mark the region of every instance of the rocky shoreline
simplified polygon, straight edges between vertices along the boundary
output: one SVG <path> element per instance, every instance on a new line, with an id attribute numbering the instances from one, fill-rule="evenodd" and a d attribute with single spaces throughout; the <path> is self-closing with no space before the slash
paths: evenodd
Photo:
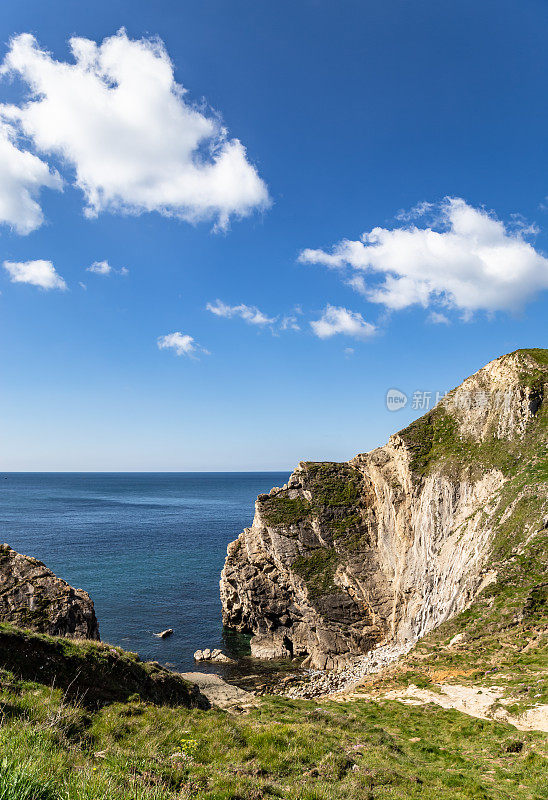
<path id="1" fill-rule="evenodd" d="M 326 697 L 333 694 L 350 690 L 366 676 L 379 673 L 409 651 L 412 645 L 398 646 L 385 645 L 374 649 L 365 655 L 354 659 L 353 663 L 341 670 L 317 670 L 304 667 L 302 662 L 297 659 L 281 661 L 274 666 L 271 661 L 257 660 L 252 658 L 236 660 L 225 657 L 227 661 L 216 659 L 196 659 L 201 664 L 227 664 L 233 667 L 236 672 L 215 676 L 218 680 L 256 696 L 276 695 L 294 699 L 309 699 Z M 213 673 L 195 673 L 206 675 Z"/>
<path id="2" fill-rule="evenodd" d="M 410 650 L 411 645 L 397 647 L 390 645 L 376 648 L 360 658 L 355 659 L 353 663 L 341 671 L 327 670 L 301 669 L 288 675 L 278 675 L 271 681 L 257 687 L 256 693 L 260 695 L 271 694 L 277 694 L 293 699 L 314 699 L 349 690 L 363 678 L 380 672 Z"/>

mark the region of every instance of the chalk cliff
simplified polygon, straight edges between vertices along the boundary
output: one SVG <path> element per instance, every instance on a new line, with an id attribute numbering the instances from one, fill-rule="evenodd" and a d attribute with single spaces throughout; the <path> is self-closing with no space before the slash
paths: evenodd
<path id="1" fill-rule="evenodd" d="M 521 350 L 496 359 L 449 393 L 432 411 L 390 438 L 386 445 L 342 463 L 300 463 L 286 485 L 257 498 L 254 524 L 229 545 L 220 585 L 224 625 L 252 635 L 252 653 L 259 657 L 305 656 L 305 664 L 320 669 L 341 669 L 379 644 L 403 649 L 466 607 L 497 578 L 497 564 L 512 557 L 512 547 L 524 544 L 505 522 L 526 508 L 522 531 L 542 529 L 548 494 L 547 448 L 548 390 L 548 350 Z"/>
<path id="2" fill-rule="evenodd" d="M 6 543 L 0 546 L 0 622 L 7 622 L 21 628 L 25 628 L 55 636 L 67 636 L 77 638 L 99 639 L 99 630 L 93 603 L 88 594 L 81 589 L 75 589 L 63 580 L 58 578 L 41 562 L 34 558 L 17 553 Z"/>

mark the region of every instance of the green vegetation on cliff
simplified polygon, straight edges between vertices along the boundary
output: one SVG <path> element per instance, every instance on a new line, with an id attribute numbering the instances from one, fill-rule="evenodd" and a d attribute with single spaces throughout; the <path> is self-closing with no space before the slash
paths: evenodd
<path id="1" fill-rule="evenodd" d="M 0 624 L 0 665 L 23 680 L 35 680 L 62 688 L 68 698 L 75 698 L 88 707 L 96 707 L 108 702 L 123 701 L 136 694 L 140 699 L 176 705 L 196 705 L 205 701 L 193 691 L 193 686 L 174 673 L 153 662 L 142 662 L 137 654 L 99 642 L 50 636 L 16 628 L 8 624 Z"/>
<path id="2" fill-rule="evenodd" d="M 548 479 L 547 460 L 547 451 L 539 446 L 541 439 L 546 437 L 548 420 L 548 349 L 517 350 L 502 358 L 518 357 L 522 363 L 519 378 L 519 386 L 529 393 L 530 401 L 536 406 L 534 419 L 523 437 L 499 438 L 494 431 L 482 441 L 460 434 L 458 421 L 443 405 L 439 405 L 400 432 L 411 454 L 411 469 L 420 476 L 425 476 L 441 468 L 450 474 L 467 472 L 474 477 L 478 477 L 488 469 L 500 469 L 506 476 L 514 476 L 525 461 L 536 465 L 541 459 L 544 479 Z"/>
<path id="3" fill-rule="evenodd" d="M 341 592 L 334 582 L 334 576 L 339 560 L 339 556 L 337 552 L 334 548 L 318 548 L 307 555 L 299 556 L 293 563 L 293 568 L 305 581 L 307 585 L 309 595 L 311 598 Z"/>
<path id="4" fill-rule="evenodd" d="M 333 579 L 342 552 L 358 548 L 362 537 L 367 533 L 363 528 L 359 509 L 361 502 L 362 478 L 358 470 L 346 463 L 330 462 L 304 462 L 301 466 L 302 488 L 313 497 L 312 501 L 299 497 L 288 497 L 290 490 L 259 496 L 260 515 L 267 525 L 282 528 L 285 536 L 297 538 L 303 526 L 309 529 L 313 520 L 321 526 L 334 541 L 331 547 L 318 547 L 298 557 L 293 564 L 294 571 L 304 579 L 311 599 L 315 599 L 321 596 L 340 592 Z"/>
<path id="5" fill-rule="evenodd" d="M 361 483 L 361 477 L 358 471 L 348 464 L 336 462 L 305 462 L 304 466 L 306 473 L 306 489 L 312 493 L 314 507 L 318 513 L 331 509 L 350 506 L 358 500 Z"/>
<path id="6" fill-rule="evenodd" d="M 284 495 L 271 496 L 265 495 L 261 503 L 261 513 L 266 523 L 271 526 L 291 526 L 299 524 L 309 517 L 311 510 L 310 503 L 304 499 L 300 498 L 290 498 Z"/>
<path id="7" fill-rule="evenodd" d="M 259 500 L 261 515 L 268 526 L 281 527 L 297 525 L 313 517 L 329 515 L 336 518 L 341 510 L 352 506 L 358 501 L 361 482 L 359 472 L 347 464 L 334 462 L 305 462 L 302 466 L 303 470 L 302 477 L 303 485 L 313 498 L 312 502 L 302 497 L 289 497 L 289 490 L 279 491 L 272 495 L 260 495 Z"/>

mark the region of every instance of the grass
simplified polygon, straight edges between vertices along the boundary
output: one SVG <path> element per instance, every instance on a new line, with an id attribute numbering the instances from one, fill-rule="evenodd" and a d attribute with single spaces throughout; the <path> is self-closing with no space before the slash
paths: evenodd
<path id="1" fill-rule="evenodd" d="M 548 367 L 548 349 L 540 348 L 531 348 L 527 349 L 521 349 L 517 350 L 509 355 L 519 355 L 526 356 L 532 359 L 539 365 L 543 367 Z"/>
<path id="2" fill-rule="evenodd" d="M 351 506 L 356 503 L 359 497 L 361 478 L 359 471 L 347 464 L 336 462 L 304 462 L 306 487 L 313 495 L 313 504 L 318 512 L 332 508 Z"/>
<path id="3" fill-rule="evenodd" d="M 261 514 L 267 525 L 274 526 L 290 526 L 297 525 L 307 519 L 311 512 L 311 508 L 310 504 L 307 500 L 300 498 L 290 498 L 286 496 L 275 496 L 271 497 L 266 495 L 261 502 Z"/>
<path id="4" fill-rule="evenodd" d="M 9 669 L 20 678 L 54 684 L 64 689 L 70 697 L 79 698 L 85 704 L 94 707 L 108 702 L 125 700 L 132 695 L 138 695 L 144 699 L 162 703 L 193 705 L 200 701 L 193 694 L 191 685 L 178 676 L 154 662 L 142 662 L 137 655 L 103 643 L 90 640 L 79 640 L 50 636 L 16 628 L 3 622 L 0 626 L 0 664 Z"/>
<path id="5" fill-rule="evenodd" d="M 20 763 L 12 757 L 4 757 L 0 762 L 0 800 L 55 800 L 59 796 L 55 789 L 52 781 L 36 776 L 37 771 L 33 763 Z"/>
<path id="6" fill-rule="evenodd" d="M 298 557 L 292 564 L 292 569 L 304 579 L 307 585 L 308 593 L 311 598 L 339 593 L 340 589 L 334 582 L 334 575 L 339 562 L 339 556 L 335 548 L 318 548 L 307 554 Z"/>
<path id="7" fill-rule="evenodd" d="M 435 707 L 417 708 L 389 702 L 320 703 L 268 697 L 248 715 L 234 716 L 222 712 L 160 706 L 138 701 L 112 704 L 92 713 L 68 702 L 60 690 L 18 680 L 5 671 L 2 676 L 0 742 L 0 799 L 5 800 L 177 800 L 258 800 L 275 797 L 291 800 L 389 800 L 539 800 L 544 797 L 547 762 L 546 740 L 541 734 L 521 734 L 506 725 L 478 720 Z M 20 794 L 9 793 L 11 785 L 22 787 Z"/>
<path id="8" fill-rule="evenodd" d="M 300 524 L 313 516 L 322 516 L 353 505 L 358 501 L 360 490 L 360 473 L 347 464 L 332 462 L 304 462 L 303 467 L 303 485 L 313 496 L 313 503 L 302 497 L 290 498 L 286 492 L 279 492 L 274 495 L 263 495 L 259 497 L 261 514 L 267 524 L 273 526 L 292 526 Z"/>

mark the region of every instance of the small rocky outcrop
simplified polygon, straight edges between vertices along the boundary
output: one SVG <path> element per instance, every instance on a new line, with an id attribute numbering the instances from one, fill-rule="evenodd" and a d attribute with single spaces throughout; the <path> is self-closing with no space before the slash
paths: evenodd
<path id="1" fill-rule="evenodd" d="M 132 699 L 164 705 L 208 708 L 210 704 L 194 682 L 189 682 L 181 674 L 173 672 L 155 662 L 142 662 L 138 655 L 100 642 L 76 640 L 65 637 L 54 637 L 22 630 L 0 623 L 0 666 L 12 672 L 16 677 L 62 688 L 68 698 L 91 708 L 96 708 L 114 702 L 126 702 Z"/>
<path id="2" fill-rule="evenodd" d="M 74 588 L 58 577 L 41 562 L 34 558 L 17 553 L 6 543 L 0 546 L 0 622 L 7 622 L 16 626 L 55 636 L 64 636 L 99 640 L 99 629 L 92 600 L 84 590 Z"/>
<path id="3" fill-rule="evenodd" d="M 548 417 L 548 350 L 521 350 L 495 360 L 448 394 L 433 410 L 391 438 L 386 445 L 342 463 L 300 463 L 286 485 L 258 497 L 253 525 L 229 545 L 220 584 L 224 625 L 251 634 L 252 655 L 261 658 L 304 657 L 304 665 L 320 669 L 343 669 L 380 645 L 392 654 L 404 651 L 425 634 L 470 605 L 480 592 L 497 580 L 497 564 L 511 557 L 512 548 L 531 544 L 527 537 L 542 529 L 548 501 L 548 474 L 546 464 Z"/>
<path id="4" fill-rule="evenodd" d="M 194 652 L 193 656 L 195 661 L 199 662 L 202 661 L 209 661 L 219 663 L 235 663 L 234 660 L 229 657 L 219 649 L 215 649 L 205 648 L 204 650 L 200 649 Z"/>

